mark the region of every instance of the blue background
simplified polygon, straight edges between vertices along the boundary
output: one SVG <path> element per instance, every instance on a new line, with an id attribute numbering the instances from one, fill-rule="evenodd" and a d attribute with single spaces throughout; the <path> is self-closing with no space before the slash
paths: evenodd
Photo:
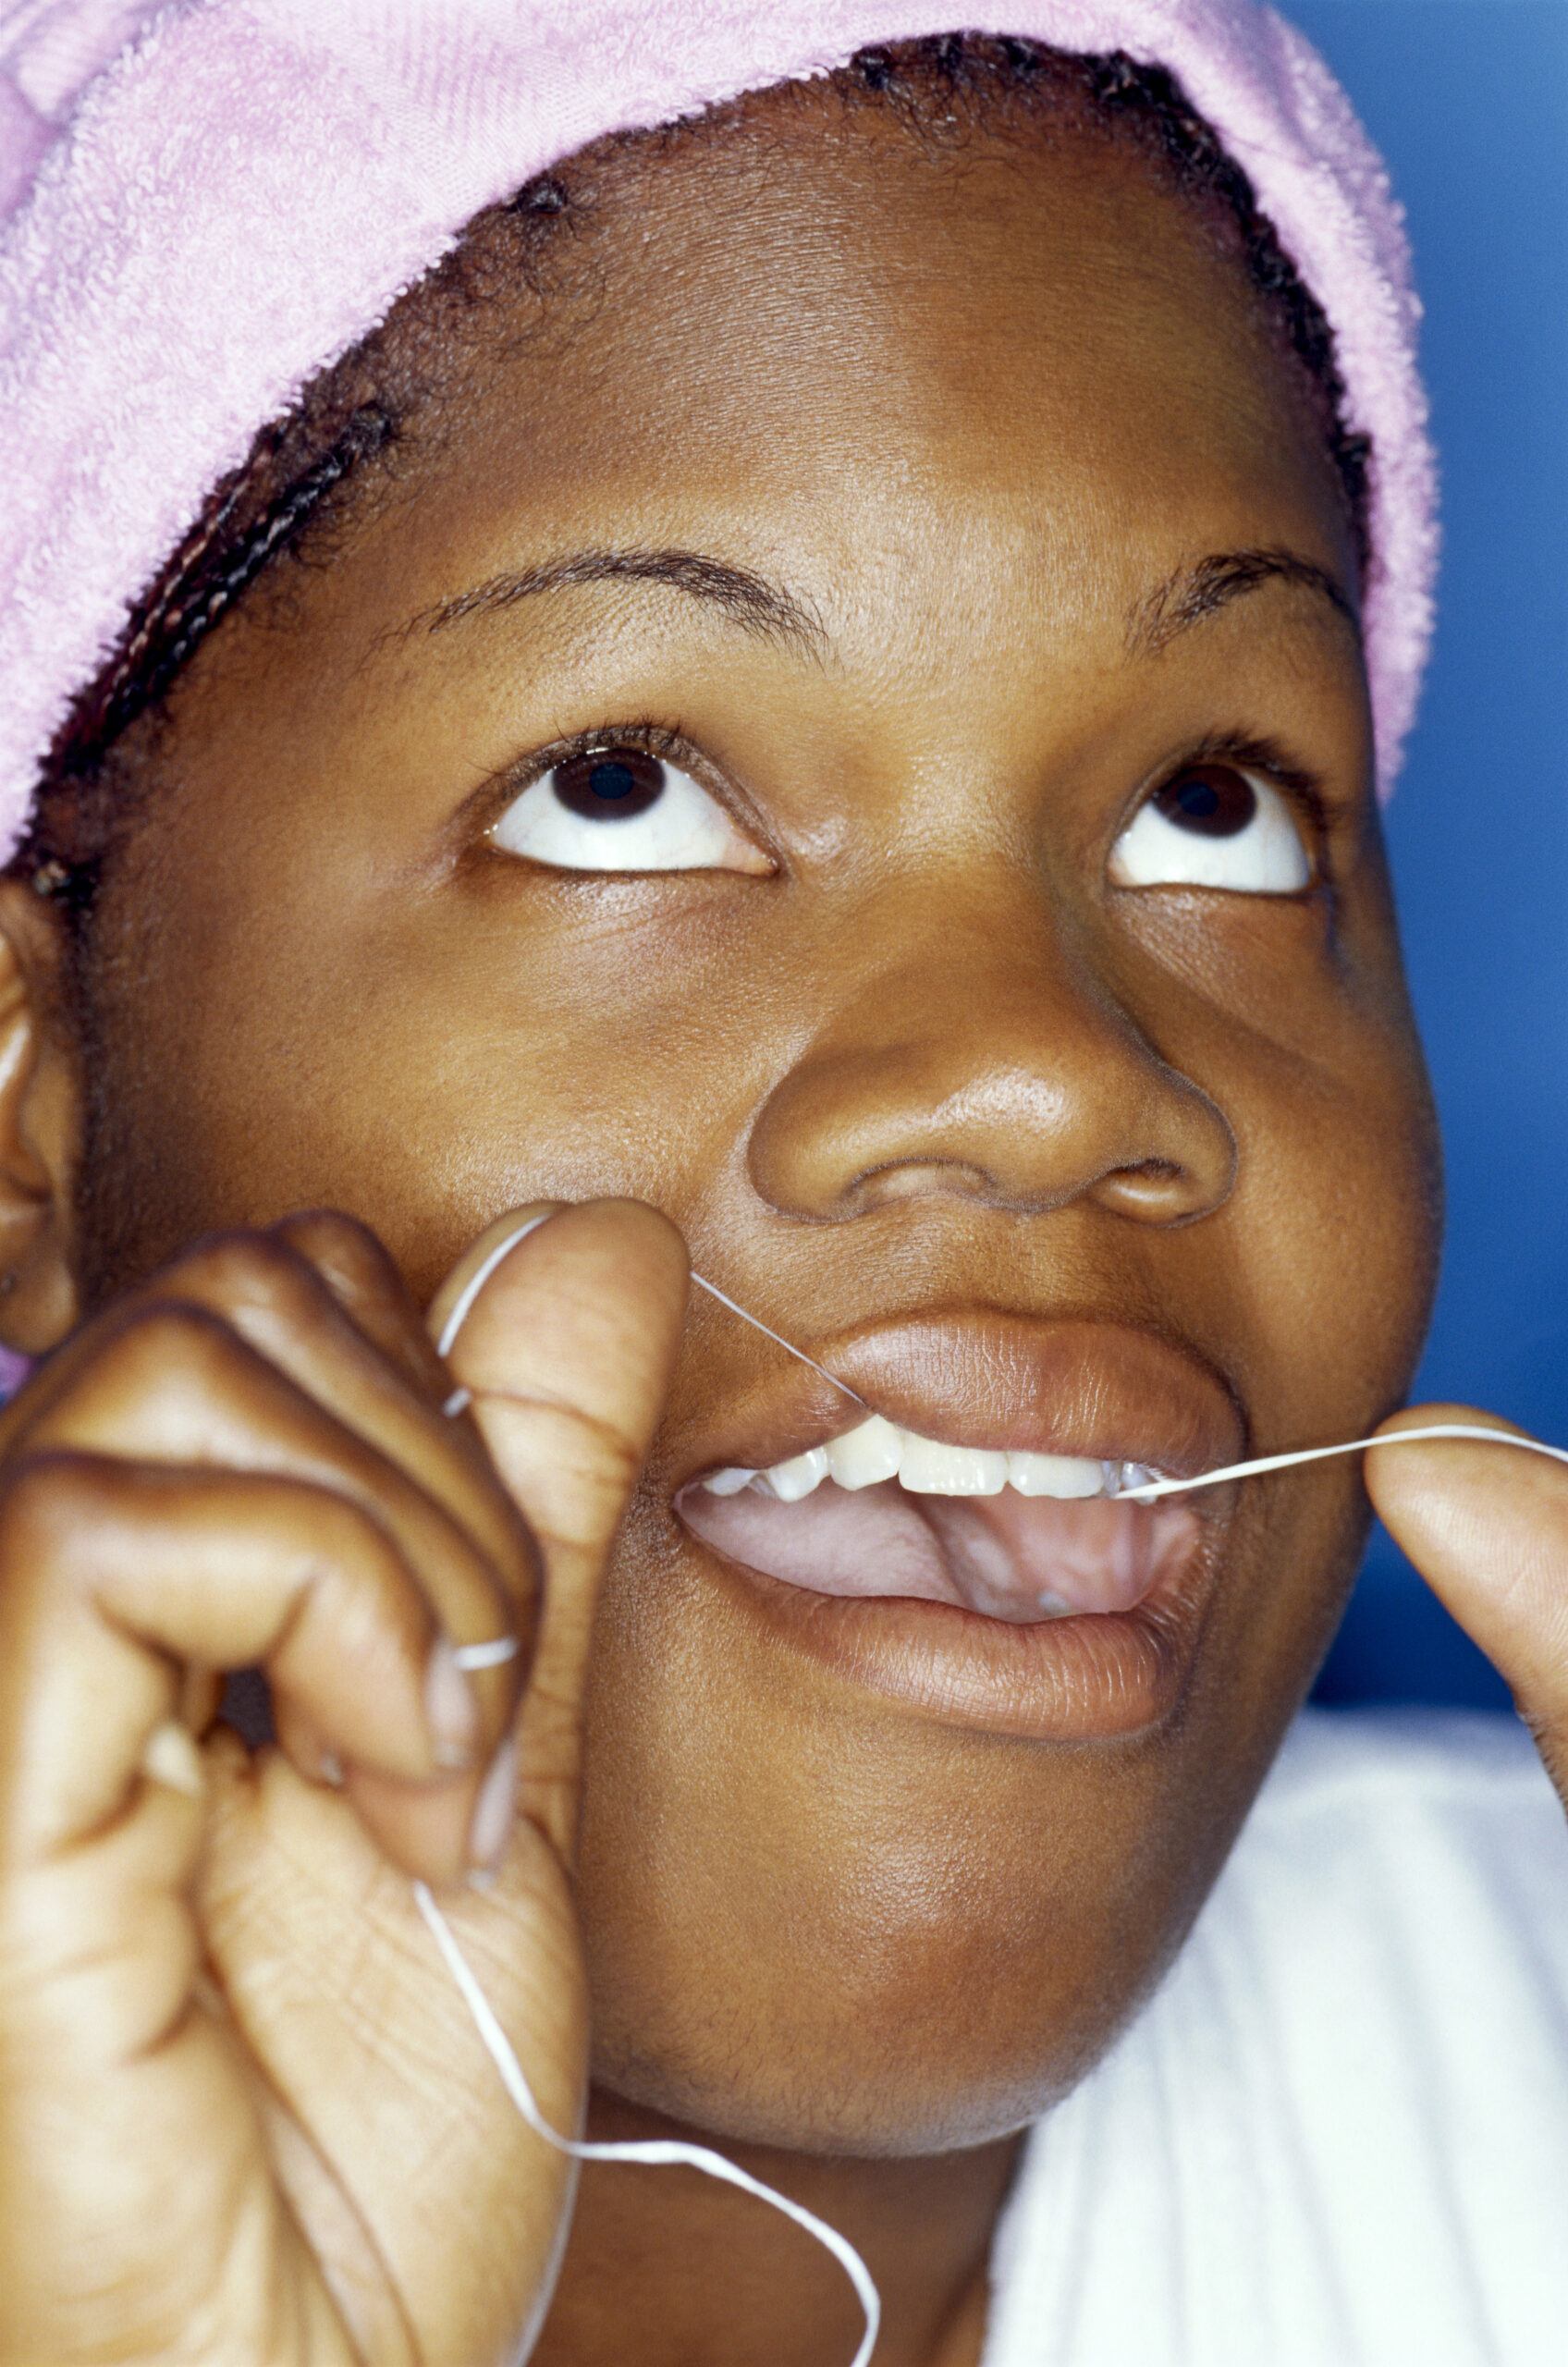
<path id="1" fill-rule="evenodd" d="M 1319 48 L 1356 104 L 1407 209 L 1418 284 L 1427 307 L 1423 351 L 1442 469 L 1445 546 L 1434 668 L 1388 825 L 1411 978 L 1444 1122 L 1451 1223 L 1439 1301 L 1416 1393 L 1474 1402 L 1568 1443 L 1568 0 L 1287 0 L 1283 9 Z M 1505 1689 L 1379 1529 L 1317 1698 L 1509 1705 Z"/>

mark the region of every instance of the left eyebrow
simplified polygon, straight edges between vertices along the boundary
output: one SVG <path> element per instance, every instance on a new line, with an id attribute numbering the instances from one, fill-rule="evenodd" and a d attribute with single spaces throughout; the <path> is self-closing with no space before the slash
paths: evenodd
<path id="1" fill-rule="evenodd" d="M 1177 569 L 1163 583 L 1135 605 L 1128 619 L 1127 647 L 1129 656 L 1158 655 L 1182 632 L 1231 603 L 1269 583 L 1280 581 L 1307 589 L 1325 599 L 1359 632 L 1357 612 L 1343 586 L 1330 571 L 1295 553 L 1280 548 L 1247 548 L 1208 555 Z"/>
<path id="2" fill-rule="evenodd" d="M 734 564 L 686 549 L 589 549 L 561 555 L 498 576 L 438 604 L 410 621 L 411 627 L 438 632 L 476 615 L 504 611 L 533 597 L 591 583 L 631 582 L 664 585 L 716 606 L 743 631 L 821 658 L 828 644 L 822 619 L 790 591 Z"/>

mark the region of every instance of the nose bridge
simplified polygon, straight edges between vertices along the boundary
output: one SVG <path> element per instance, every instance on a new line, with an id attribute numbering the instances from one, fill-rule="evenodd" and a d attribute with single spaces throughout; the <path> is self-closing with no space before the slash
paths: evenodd
<path id="1" fill-rule="evenodd" d="M 962 1194 L 1021 1211 L 1047 1210 L 1085 1195 L 1120 1213 L 1157 1223 L 1185 1222 L 1223 1202 L 1234 1180 L 1235 1141 L 1224 1114 L 1200 1088 L 1164 1061 L 1096 971 L 1088 947 L 1036 898 L 987 899 L 962 909 L 929 891 L 913 896 L 906 880 L 894 914 L 861 927 L 868 957 L 758 1111 L 747 1147 L 751 1180 L 764 1201 L 781 1213 L 830 1221 L 928 1191 Z M 877 960 L 872 947 L 895 943 L 893 958 Z"/>

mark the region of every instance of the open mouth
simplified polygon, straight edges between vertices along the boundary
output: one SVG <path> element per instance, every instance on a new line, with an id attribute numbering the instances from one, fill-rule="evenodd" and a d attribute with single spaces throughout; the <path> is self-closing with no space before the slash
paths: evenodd
<path id="1" fill-rule="evenodd" d="M 764 1470 L 734 1466 L 707 1473 L 681 1490 L 676 1503 L 681 1521 L 698 1539 L 732 1562 L 818 1595 L 868 1599 L 897 1597 L 944 1603 L 1013 1625 L 1128 1612 L 1184 1570 L 1200 1540 L 1199 1518 L 1185 1502 L 1129 1502 L 1122 1492 L 1158 1476 L 1149 1466 L 1123 1461 L 954 1444 L 931 1440 L 874 1414 L 854 1428 Z"/>

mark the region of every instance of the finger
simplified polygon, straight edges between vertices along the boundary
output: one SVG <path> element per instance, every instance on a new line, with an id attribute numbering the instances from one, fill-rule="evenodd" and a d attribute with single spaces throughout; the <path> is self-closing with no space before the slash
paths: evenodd
<path id="1" fill-rule="evenodd" d="M 274 1754 L 248 1766 L 231 1742 L 214 1754 L 212 1816 L 198 1882 L 202 1927 L 233 2025 L 267 2072 L 266 2099 L 273 2154 L 297 2215 L 309 2226 L 341 2225 L 340 2181 L 353 2195 L 353 2227 L 373 2288 L 386 2262 L 398 2263 L 398 2291 L 413 2318 L 418 2357 L 434 2363 L 511 2357 L 533 2297 L 546 2286 L 574 2168 L 534 2140 L 507 2099 L 416 1909 L 411 1891 L 327 1796 L 300 1784 Z M 582 2107 L 588 2030 L 575 1906 L 561 1867 L 541 1834 L 525 1827 L 502 1890 L 482 1904 L 461 1888 L 445 1895 L 445 1907 L 555 2127 L 575 2128 Z M 361 2324 L 356 2358 L 403 2358 L 410 2330 Z M 430 2177 L 410 2175 L 410 2145 L 421 2162 L 443 2165 L 444 2190 L 461 2196 L 461 2212 L 432 2208 Z M 506 2245 L 481 2244 L 477 2230 L 506 2226 Z"/>
<path id="2" fill-rule="evenodd" d="M 574 1845 L 583 1689 L 594 1606 L 606 1562 L 664 1404 L 685 1306 L 688 1269 L 684 1243 L 666 1219 L 636 1202 L 602 1202 L 556 1213 L 501 1258 L 474 1299 L 447 1356 L 453 1378 L 472 1393 L 472 1414 L 494 1462 L 538 1543 L 545 1566 L 545 1601 L 533 1676 L 519 1719 L 521 1797 L 564 1856 Z M 459 1294 L 448 1286 L 442 1298 L 449 1308 Z"/>
<path id="3" fill-rule="evenodd" d="M 14 1864 L 38 1863 L 67 1852 L 135 1808 L 144 1774 L 180 1786 L 178 1712 L 183 1663 L 264 1665 L 281 1701 L 293 1704 L 348 1768 L 349 1795 L 378 1841 L 407 1870 L 447 1882 L 464 1870 L 481 1765 L 472 1733 L 457 1734 L 443 1714 L 443 1639 L 425 1597 L 385 1530 L 342 1495 L 264 1475 L 184 1473 L 58 1454 L 28 1463 L 11 1478 L 0 1512 L 0 1781 L 7 1855 Z"/>
<path id="4" fill-rule="evenodd" d="M 432 1606 L 435 1622 L 459 1650 L 506 1634 L 518 1638 L 519 1662 L 474 1669 L 464 1677 L 478 1705 L 480 1733 L 492 1751 L 509 1719 L 532 1643 L 538 1569 L 526 1533 L 508 1510 L 506 1527 L 507 1561 L 498 1567 L 470 1533 L 399 1467 L 236 1336 L 223 1318 L 194 1304 L 154 1303 L 140 1312 L 27 1429 L 18 1449 L 31 1454 L 57 1449 L 131 1460 L 267 1472 L 337 1491 L 355 1502 L 389 1534 Z"/>
<path id="5" fill-rule="evenodd" d="M 512 1505 L 467 1428 L 444 1418 L 440 1408 L 450 1386 L 396 1269 L 371 1233 L 349 1218 L 319 1211 L 288 1219 L 267 1232 L 216 1235 L 188 1251 L 140 1297 L 144 1308 L 167 1301 L 202 1306 L 230 1324 L 251 1347 L 399 1469 L 471 1533 L 497 1569 L 510 1578 L 520 1606 L 532 1601 L 533 1560 Z"/>
<path id="6" fill-rule="evenodd" d="M 1436 1441 L 1366 1452 L 1366 1486 L 1378 1515 L 1433 1589 L 1504 1676 L 1562 1796 L 1568 1801 L 1568 1467 L 1504 1447 L 1467 1441 Z M 1513 1431 L 1515 1427 L 1464 1406 L 1430 1405 L 1406 1410 L 1384 1425 L 1380 1435 L 1436 1422 L 1471 1423 Z"/>
<path id="7" fill-rule="evenodd" d="M 351 1321 L 424 1398 L 439 1401 L 445 1370 L 426 1333 L 423 1314 L 390 1256 L 369 1228 L 337 1210 L 313 1210 L 293 1213 L 268 1229 L 268 1237 L 305 1261 L 314 1271 Z"/>
<path id="8" fill-rule="evenodd" d="M 334 2315 L 311 2256 L 286 2222 L 255 2119 L 263 2084 L 242 2071 L 231 2036 L 203 2007 L 203 1951 L 190 1902 L 208 1834 L 203 1756 L 171 1719 L 186 1650 L 258 1649 L 252 1588 L 242 1588 L 236 1637 L 214 1633 L 230 1576 L 226 1559 L 191 1570 L 189 1522 L 177 1518 L 150 1554 L 134 1521 L 89 1517 L 90 1486 L 63 1489 L 61 1470 L 36 1466 L 17 1475 L 0 1505 L 0 2153 L 6 2168 L 0 2224 L 0 2353 L 8 2361 L 165 2358 L 194 2338 L 197 2355 L 276 2356 L 278 2292 L 288 2293 L 292 2323 L 328 2335 Z M 125 1497 L 124 1469 L 104 1467 L 108 1508 Z M 374 1854 L 345 1807 L 330 1809 Z M 131 1617 L 150 1610 L 151 1636 L 136 1634 Z"/>

